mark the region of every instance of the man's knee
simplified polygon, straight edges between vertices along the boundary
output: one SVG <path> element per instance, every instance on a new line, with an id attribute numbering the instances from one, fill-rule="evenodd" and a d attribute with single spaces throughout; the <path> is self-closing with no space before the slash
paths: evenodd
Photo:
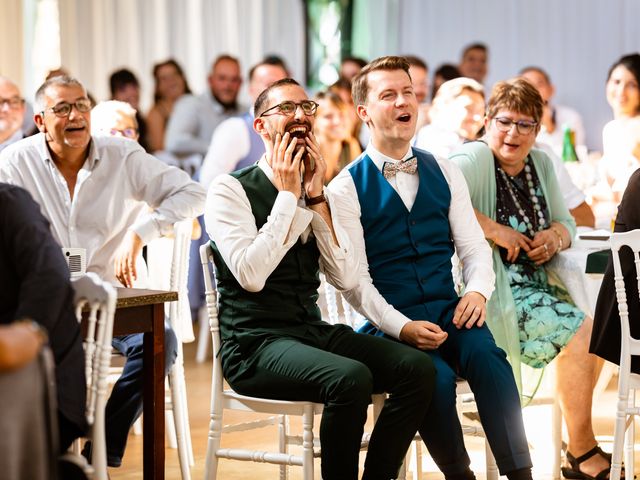
<path id="1" fill-rule="evenodd" d="M 330 382 L 327 392 L 328 396 L 328 401 L 335 404 L 362 404 L 366 405 L 370 402 L 373 391 L 373 377 L 371 372 L 364 364 L 354 361 L 343 366 L 336 375 L 334 380 Z"/>
<path id="2" fill-rule="evenodd" d="M 430 356 L 419 350 L 409 347 L 402 349 L 402 352 L 398 355 L 396 364 L 395 373 L 399 380 L 405 379 L 423 385 L 425 389 L 432 389 L 436 378 L 436 368 Z"/>

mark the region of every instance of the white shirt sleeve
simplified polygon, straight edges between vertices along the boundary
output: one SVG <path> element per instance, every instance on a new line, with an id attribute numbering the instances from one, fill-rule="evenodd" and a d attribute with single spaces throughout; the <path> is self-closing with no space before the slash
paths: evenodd
<path id="1" fill-rule="evenodd" d="M 329 189 L 333 203 L 332 214 L 334 219 L 344 230 L 348 236 L 353 247 L 353 255 L 359 263 L 359 282 L 357 286 L 343 293 L 348 302 L 361 314 L 366 317 L 369 321 L 385 333 L 399 339 L 400 332 L 406 323 L 411 320 L 398 311 L 386 301 L 373 284 L 369 269 L 366 253 L 363 231 L 360 220 L 360 207 L 356 190 L 351 176 L 347 170 L 343 170 L 330 184 Z"/>
<path id="2" fill-rule="evenodd" d="M 465 179 L 459 167 L 448 160 L 438 158 L 438 162 L 449 185 L 451 193 L 451 201 L 449 213 L 449 223 L 457 254 L 463 266 L 463 277 L 465 285 L 465 293 L 473 291 L 480 293 L 488 300 L 494 290 L 495 276 L 492 263 L 492 251 L 477 220 L 470 197 Z"/>
<path id="3" fill-rule="evenodd" d="M 146 202 L 153 211 L 141 214 L 135 223 L 128 228 L 138 234 L 145 244 L 158 237 L 171 231 L 174 223 L 187 218 L 194 218 L 203 213 L 206 196 L 205 190 L 197 183 L 191 180 L 188 174 L 178 168 L 168 166 L 151 155 L 140 149 L 133 152 L 122 161 L 127 161 L 126 170 L 128 179 L 132 186 L 132 195 L 135 199 Z"/>
<path id="4" fill-rule="evenodd" d="M 216 244 L 224 261 L 241 286 L 248 291 L 255 292 L 262 290 L 268 278 L 310 223 L 313 216 L 309 210 L 297 206 L 297 200 L 292 193 L 285 191 L 279 192 L 266 223 L 258 231 L 249 200 L 240 182 L 230 175 L 219 175 L 211 184 L 207 197 L 205 216 L 206 229 L 210 237 Z"/>
<path id="5" fill-rule="evenodd" d="M 553 166 L 560 188 L 564 200 L 566 205 L 569 210 L 576 208 L 585 201 L 585 195 L 577 187 L 573 182 L 569 173 L 564 163 L 554 152 L 550 146 L 544 143 L 538 142 L 534 147 L 541 149 L 548 155 L 552 162 Z"/>
<path id="6" fill-rule="evenodd" d="M 211 184 L 212 180 L 219 175 L 232 172 L 240 160 L 248 154 L 250 149 L 250 138 L 244 121 L 240 118 L 233 117 L 224 121 L 214 130 L 209 148 L 202 164 L 200 174 L 200 182 L 206 189 Z"/>
<path id="7" fill-rule="evenodd" d="M 342 291 L 354 288 L 359 284 L 359 272 L 358 257 L 354 254 L 351 240 L 339 222 L 334 212 L 340 207 L 331 208 L 334 203 L 328 190 L 325 194 L 331 213 L 331 218 L 338 245 L 334 243 L 330 228 L 320 214 L 310 209 L 313 215 L 311 225 L 321 254 L 320 261 L 320 266 L 328 282 L 335 286 L 338 290 Z"/>

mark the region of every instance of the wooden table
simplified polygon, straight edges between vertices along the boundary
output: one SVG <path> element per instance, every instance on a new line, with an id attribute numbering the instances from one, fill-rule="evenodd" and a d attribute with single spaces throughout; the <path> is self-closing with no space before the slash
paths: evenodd
<path id="1" fill-rule="evenodd" d="M 144 333 L 144 355 L 143 360 L 144 382 L 144 402 L 143 411 L 144 415 L 143 430 L 143 478 L 164 480 L 165 451 L 164 447 L 165 429 L 164 420 L 165 398 L 164 365 L 164 303 L 178 300 L 177 292 L 137 289 L 117 288 L 118 297 L 114 323 L 113 336 L 137 333 Z"/>

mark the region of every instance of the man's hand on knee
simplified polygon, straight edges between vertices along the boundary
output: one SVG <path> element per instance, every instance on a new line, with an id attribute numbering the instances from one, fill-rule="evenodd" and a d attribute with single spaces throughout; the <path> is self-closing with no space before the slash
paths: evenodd
<path id="1" fill-rule="evenodd" d="M 452 322 L 459 329 L 465 327 L 469 329 L 476 325 L 480 327 L 484 324 L 486 316 L 486 300 L 484 296 L 477 292 L 467 292 L 460 300 L 455 310 Z"/>
<path id="2" fill-rule="evenodd" d="M 404 326 L 400 332 L 399 339 L 422 350 L 432 350 L 438 348 L 446 339 L 448 334 L 441 329 L 438 325 L 428 321 L 421 321 L 417 320 L 408 322 Z"/>

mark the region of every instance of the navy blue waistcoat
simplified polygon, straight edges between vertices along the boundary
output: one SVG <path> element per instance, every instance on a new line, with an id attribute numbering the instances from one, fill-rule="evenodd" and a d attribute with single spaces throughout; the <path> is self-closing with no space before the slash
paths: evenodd
<path id="1" fill-rule="evenodd" d="M 400 197 L 365 152 L 348 169 L 354 181 L 361 209 L 361 223 L 363 228 L 369 270 L 375 287 L 390 304 L 412 320 L 427 320 L 443 326 L 447 322 L 451 321 L 455 307 L 459 299 L 455 291 L 451 271 L 451 258 L 454 252 L 448 217 L 451 198 L 449 186 L 435 159 L 430 153 L 413 148 L 418 161 L 419 187 L 413 208 L 409 212 Z"/>

